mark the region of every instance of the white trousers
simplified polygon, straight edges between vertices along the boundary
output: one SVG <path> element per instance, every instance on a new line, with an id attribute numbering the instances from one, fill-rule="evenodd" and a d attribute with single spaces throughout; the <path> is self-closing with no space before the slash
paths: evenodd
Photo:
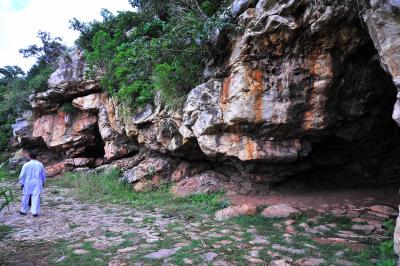
<path id="1" fill-rule="evenodd" d="M 40 194 L 36 194 L 28 195 L 30 194 L 25 195 L 25 193 L 22 198 L 21 205 L 21 212 L 26 213 L 27 213 L 29 206 L 28 207 L 29 202 L 29 198 L 31 195 L 31 213 L 35 215 L 35 214 L 39 214 L 40 206 Z"/>

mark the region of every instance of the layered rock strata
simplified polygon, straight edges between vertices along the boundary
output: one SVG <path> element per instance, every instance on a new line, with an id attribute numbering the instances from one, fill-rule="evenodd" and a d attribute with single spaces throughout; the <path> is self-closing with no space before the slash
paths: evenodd
<path id="1" fill-rule="evenodd" d="M 229 27 L 214 31 L 210 37 L 210 51 L 213 55 L 204 72 L 205 83 L 193 88 L 181 109 L 173 111 L 166 109 L 157 95 L 151 104 L 135 109 L 103 92 L 97 80 L 84 80 L 85 65 L 82 52 L 78 51 L 62 59 L 59 69 L 50 77 L 48 90 L 31 96 L 30 100 L 34 113 L 32 119 L 20 119 L 14 127 L 14 134 L 22 146 L 36 146 L 44 152 L 53 154 L 47 161 L 53 165 L 53 172 L 57 173 L 77 167 L 96 167 L 102 164 L 116 165 L 125 169 L 125 179 L 134 182 L 151 180 L 150 176 L 179 182 L 176 187 L 184 189 L 191 184 L 204 185 L 201 180 L 210 180 L 207 184 L 228 184 L 242 192 L 254 192 L 263 184 L 270 184 L 282 181 L 289 177 L 313 179 L 320 182 L 350 185 L 375 184 L 397 181 L 400 164 L 400 132 L 392 118 L 397 119 L 400 108 L 396 100 L 400 61 L 398 50 L 400 37 L 399 6 L 397 1 L 267 1 L 235 0 L 223 15 L 232 19 L 242 30 L 234 31 Z M 63 107 L 67 103 L 75 108 L 68 114 Z"/>

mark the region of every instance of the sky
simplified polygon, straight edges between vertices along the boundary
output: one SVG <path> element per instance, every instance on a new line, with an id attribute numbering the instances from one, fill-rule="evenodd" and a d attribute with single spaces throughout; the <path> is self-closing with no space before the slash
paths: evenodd
<path id="1" fill-rule="evenodd" d="M 127 10 L 133 10 L 127 0 L 0 0 L 0 67 L 7 65 L 17 65 L 21 67 L 26 71 L 30 68 L 36 59 L 25 59 L 18 51 L 22 48 L 26 48 L 32 44 L 40 44 L 37 34 L 39 30 L 50 32 L 52 37 L 62 37 L 65 44 L 69 46 L 73 46 L 74 40 L 78 37 L 79 33 L 69 29 L 69 20 L 75 17 L 82 21 L 88 22 L 94 19 L 101 20 L 100 11 L 102 8 L 106 8 L 112 12 Z"/>

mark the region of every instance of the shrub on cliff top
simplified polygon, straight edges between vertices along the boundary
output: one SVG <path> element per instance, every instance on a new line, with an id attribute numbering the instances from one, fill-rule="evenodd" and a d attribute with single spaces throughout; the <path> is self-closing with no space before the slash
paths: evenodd
<path id="1" fill-rule="evenodd" d="M 193 1 L 189 0 L 175 1 L 142 1 L 134 0 L 129 2 L 140 11 L 136 12 L 121 12 L 114 16 L 110 12 L 102 11 L 103 22 L 94 21 L 89 23 L 83 23 L 76 19 L 71 20 L 71 28 L 82 32 L 76 44 L 84 48 L 89 70 L 86 74 L 93 76 L 101 75 L 101 83 L 110 93 L 129 103 L 133 106 L 142 105 L 151 101 L 156 91 L 158 91 L 165 103 L 171 107 L 179 105 L 184 95 L 201 81 L 201 73 L 207 57 L 207 39 L 210 32 L 214 27 L 221 27 L 226 21 L 220 17 L 218 13 L 225 1 Z"/>

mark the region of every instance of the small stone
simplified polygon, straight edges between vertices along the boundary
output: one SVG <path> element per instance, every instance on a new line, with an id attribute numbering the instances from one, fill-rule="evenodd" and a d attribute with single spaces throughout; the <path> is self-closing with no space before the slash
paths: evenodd
<path id="1" fill-rule="evenodd" d="M 60 257 L 60 258 L 56 260 L 56 264 L 57 263 L 61 262 L 66 259 L 66 256 L 64 256 Z"/>
<path id="2" fill-rule="evenodd" d="M 299 213 L 300 212 L 299 210 L 294 208 L 287 204 L 278 204 L 265 208 L 261 215 L 265 217 L 266 218 L 284 218 L 288 217 L 293 214 Z"/>
<path id="3" fill-rule="evenodd" d="M 224 237 L 224 235 L 217 233 L 213 232 L 215 233 L 211 233 L 207 235 L 207 236 L 211 238 L 215 238 Z"/>
<path id="4" fill-rule="evenodd" d="M 144 256 L 144 258 L 151 259 L 163 259 L 171 256 L 177 252 L 180 248 L 173 248 L 171 249 L 162 249 L 156 252 L 154 252 Z"/>
<path id="5" fill-rule="evenodd" d="M 100 242 L 96 242 L 91 246 L 96 250 L 105 250 L 109 248 L 109 245 L 106 243 Z"/>
<path id="6" fill-rule="evenodd" d="M 365 232 L 366 233 L 371 233 L 375 228 L 374 226 L 370 225 L 355 224 L 353 225 L 352 226 L 352 230 Z"/>
<path id="7" fill-rule="evenodd" d="M 117 252 L 118 253 L 127 253 L 138 250 L 138 247 L 137 246 L 133 246 L 131 247 L 127 247 L 122 249 L 118 249 Z"/>
<path id="8" fill-rule="evenodd" d="M 182 260 L 184 261 L 183 262 L 186 264 L 190 264 L 189 265 L 193 264 L 193 260 L 186 258 Z"/>
<path id="9" fill-rule="evenodd" d="M 328 227 L 324 225 L 318 225 L 320 226 L 316 226 L 312 229 L 314 229 L 318 231 L 326 233 L 331 231 L 331 228 Z"/>
<path id="10" fill-rule="evenodd" d="M 215 219 L 220 221 L 239 216 L 244 215 L 254 215 L 256 212 L 256 206 L 248 204 L 241 204 L 243 205 L 234 206 L 230 206 L 215 213 Z"/>
<path id="11" fill-rule="evenodd" d="M 372 216 L 376 216 L 375 217 L 381 220 L 386 220 L 390 218 L 390 216 L 386 214 L 385 214 L 379 212 L 369 211 L 366 213 Z"/>
<path id="12" fill-rule="evenodd" d="M 344 255 L 344 251 L 339 251 L 335 253 L 335 256 L 338 257 L 343 257 Z"/>
<path id="13" fill-rule="evenodd" d="M 76 249 L 78 250 L 74 250 L 73 253 L 78 255 L 82 255 L 90 253 L 89 252 L 89 251 L 82 249 Z"/>
<path id="14" fill-rule="evenodd" d="M 332 214 L 336 216 L 342 216 L 346 214 L 347 212 L 346 210 L 340 209 L 334 209 L 330 211 L 332 212 Z"/>
<path id="15" fill-rule="evenodd" d="M 249 241 L 250 244 L 255 245 L 268 245 L 269 243 L 269 242 L 265 237 L 257 235 L 255 235 L 253 240 Z"/>
<path id="16" fill-rule="evenodd" d="M 228 245 L 232 243 L 232 241 L 227 240 L 224 240 L 217 242 L 223 245 Z"/>
<path id="17" fill-rule="evenodd" d="M 320 258 L 307 258 L 298 265 L 303 266 L 317 266 L 323 264 L 327 263 L 326 262 L 324 259 Z"/>
<path id="18" fill-rule="evenodd" d="M 250 256 L 255 257 L 257 257 L 255 258 L 259 257 L 259 250 L 254 250 L 250 251 Z"/>
<path id="19" fill-rule="evenodd" d="M 249 262 L 258 264 L 263 263 L 263 260 L 249 256 L 245 256 L 245 257 Z"/>
<path id="20" fill-rule="evenodd" d="M 270 263 L 269 266 L 290 266 L 290 263 L 288 262 L 284 259 L 279 259 L 281 260 L 275 260 Z"/>
<path id="21" fill-rule="evenodd" d="M 177 243 L 173 246 L 177 248 L 178 247 L 184 247 L 189 245 L 189 243 L 181 242 L 182 243 Z"/>
<path id="22" fill-rule="evenodd" d="M 286 232 L 289 234 L 295 234 L 296 232 L 296 230 L 294 226 L 290 225 L 286 227 Z"/>
<path id="23" fill-rule="evenodd" d="M 127 266 L 128 264 L 122 261 L 118 260 L 111 260 L 108 264 L 108 266 Z"/>
<path id="24" fill-rule="evenodd" d="M 219 255 L 213 252 L 209 252 L 207 253 L 206 253 L 202 255 L 203 259 L 207 262 L 211 262 Z"/>
<path id="25" fill-rule="evenodd" d="M 391 207 L 382 205 L 374 205 L 369 208 L 371 211 L 387 215 L 388 216 L 397 216 L 398 214 L 397 210 Z"/>
<path id="26" fill-rule="evenodd" d="M 277 244 L 273 244 L 272 247 L 274 249 L 283 252 L 297 255 L 301 255 L 306 253 L 305 250 L 298 249 L 285 247 L 281 245 Z"/>
<path id="27" fill-rule="evenodd" d="M 296 221 L 292 219 L 287 220 L 285 221 L 285 225 L 287 226 L 295 224 Z"/>

